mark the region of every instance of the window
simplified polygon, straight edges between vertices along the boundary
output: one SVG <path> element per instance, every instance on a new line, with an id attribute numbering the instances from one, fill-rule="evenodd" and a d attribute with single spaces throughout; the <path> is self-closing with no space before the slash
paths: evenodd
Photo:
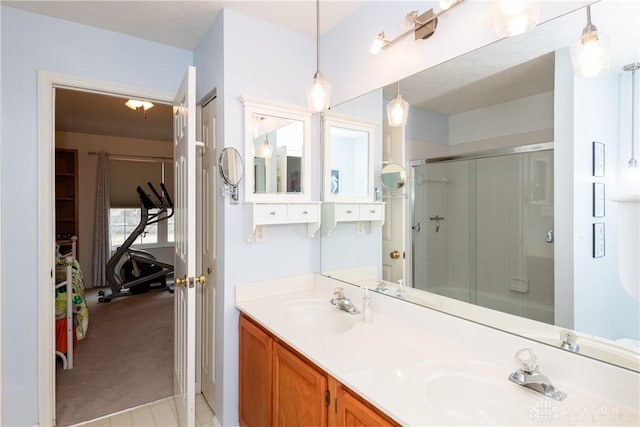
<path id="1" fill-rule="evenodd" d="M 122 245 L 125 241 L 140 223 L 140 208 L 110 208 L 110 215 L 111 243 L 114 248 Z M 147 226 L 144 231 L 136 240 L 133 244 L 148 244 L 170 242 L 174 242 L 174 226 L 173 217 L 168 220 Z"/>

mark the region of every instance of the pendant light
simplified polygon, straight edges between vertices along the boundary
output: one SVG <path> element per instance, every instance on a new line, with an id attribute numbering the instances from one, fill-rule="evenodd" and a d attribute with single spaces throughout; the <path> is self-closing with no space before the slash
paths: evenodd
<path id="1" fill-rule="evenodd" d="M 309 108 L 314 112 L 319 112 L 326 111 L 329 105 L 331 92 L 331 87 L 330 83 L 326 81 L 320 71 L 320 29 L 319 6 L 319 0 L 316 0 L 316 28 L 317 68 L 312 80 L 307 88 L 307 100 Z"/>
<path id="2" fill-rule="evenodd" d="M 621 201 L 640 201 L 640 168 L 635 157 L 635 147 L 637 134 L 636 131 L 636 117 L 637 113 L 636 106 L 636 76 L 635 78 L 636 71 L 640 69 L 640 62 L 636 62 L 623 67 L 623 71 L 631 71 L 631 88 L 632 92 L 631 99 L 631 157 L 627 164 L 627 168 L 622 175 L 619 184 L 618 194 L 617 199 Z"/>
<path id="3" fill-rule="evenodd" d="M 587 19 L 587 23 L 582 32 L 581 37 L 571 45 L 570 50 L 574 72 L 577 77 L 595 77 L 609 71 L 610 58 L 611 54 L 610 43 L 610 39 L 608 35 L 597 31 L 596 25 L 592 25 L 591 18 L 590 4 L 586 6 Z"/>
<path id="4" fill-rule="evenodd" d="M 490 3 L 494 27 L 499 36 L 507 37 L 522 34 L 534 28 L 537 24 L 539 20 L 540 0 L 491 0 Z"/>
<path id="5" fill-rule="evenodd" d="M 406 125 L 408 117 L 409 106 L 408 102 L 404 100 L 400 94 L 400 86 L 398 80 L 397 85 L 397 91 L 396 95 L 394 99 L 388 103 L 386 107 L 389 126 L 394 127 L 398 127 Z"/>
<path id="6" fill-rule="evenodd" d="M 268 139 L 268 137 L 265 137 L 265 141 L 261 147 L 260 154 L 259 158 L 260 157 L 267 159 L 271 159 L 273 152 L 273 148 Z"/>

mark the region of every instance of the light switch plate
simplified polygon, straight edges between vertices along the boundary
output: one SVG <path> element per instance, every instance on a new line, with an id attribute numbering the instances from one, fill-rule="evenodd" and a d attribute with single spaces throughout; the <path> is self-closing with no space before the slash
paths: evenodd
<path id="1" fill-rule="evenodd" d="M 365 222 L 363 221 L 358 221 L 356 225 L 357 227 L 357 235 L 364 235 L 365 233 Z"/>

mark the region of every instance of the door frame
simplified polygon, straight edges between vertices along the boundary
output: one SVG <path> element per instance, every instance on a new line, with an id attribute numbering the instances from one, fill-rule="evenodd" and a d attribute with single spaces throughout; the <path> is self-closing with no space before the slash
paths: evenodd
<path id="1" fill-rule="evenodd" d="M 175 93 L 136 86 L 98 80 L 65 74 L 39 70 L 37 86 L 38 130 L 38 236 L 37 252 L 38 308 L 38 425 L 46 426 L 51 425 L 55 419 L 55 349 L 54 294 L 52 290 L 54 285 L 55 233 L 54 218 L 55 214 L 54 191 L 55 109 L 55 89 L 60 88 L 147 99 L 168 104 L 173 104 Z"/>

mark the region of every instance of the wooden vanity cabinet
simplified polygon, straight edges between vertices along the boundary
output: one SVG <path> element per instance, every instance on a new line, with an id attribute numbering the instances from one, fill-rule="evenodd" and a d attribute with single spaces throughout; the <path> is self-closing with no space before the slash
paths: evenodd
<path id="1" fill-rule="evenodd" d="M 268 333 L 241 315 L 239 322 L 239 420 L 240 426 L 268 426 L 272 417 L 272 391 L 273 339 Z"/>
<path id="2" fill-rule="evenodd" d="M 274 426 L 327 427 L 345 426 L 354 427 L 385 427 L 398 425 L 347 389 L 333 378 L 241 313 L 239 320 L 239 343 L 240 347 L 239 362 L 239 421 L 241 427 Z"/>
<path id="3" fill-rule="evenodd" d="M 273 379 L 273 426 L 327 426 L 327 419 L 328 391 L 326 374 L 278 342 L 274 346 Z"/>

